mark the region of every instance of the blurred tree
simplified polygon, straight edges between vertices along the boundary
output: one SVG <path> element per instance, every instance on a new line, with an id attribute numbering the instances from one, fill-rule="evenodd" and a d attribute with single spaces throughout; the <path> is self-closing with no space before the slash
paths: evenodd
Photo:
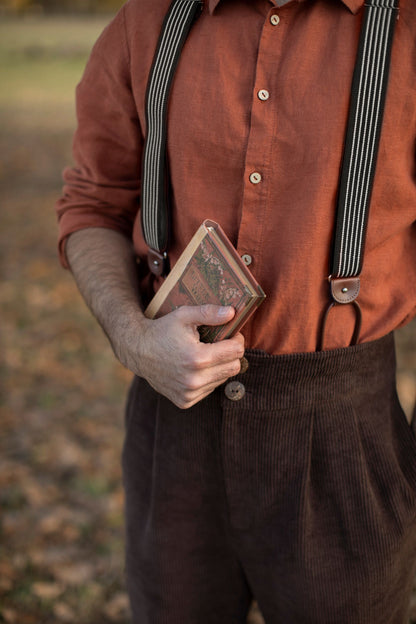
<path id="1" fill-rule="evenodd" d="M 32 0 L 0 0 L 0 8 L 8 9 L 13 12 L 19 13 L 30 7 L 33 3 Z"/>

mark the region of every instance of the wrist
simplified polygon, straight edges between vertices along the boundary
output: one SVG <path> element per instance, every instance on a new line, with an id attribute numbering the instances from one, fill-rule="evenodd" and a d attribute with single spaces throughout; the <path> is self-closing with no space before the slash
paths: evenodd
<path id="1" fill-rule="evenodd" d="M 144 368 L 143 363 L 146 351 L 145 344 L 145 336 L 150 322 L 143 314 L 138 306 L 136 309 L 124 312 L 117 320 L 117 325 L 113 329 L 112 335 L 108 334 L 115 355 L 124 366 L 136 375 L 144 377 Z"/>

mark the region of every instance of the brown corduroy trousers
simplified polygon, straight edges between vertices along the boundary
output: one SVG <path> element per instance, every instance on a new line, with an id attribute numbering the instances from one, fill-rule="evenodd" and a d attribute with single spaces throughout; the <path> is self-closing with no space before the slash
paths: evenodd
<path id="1" fill-rule="evenodd" d="M 134 624 L 243 624 L 253 595 L 258 602 L 267 624 L 405 624 L 416 560 L 416 440 L 398 402 L 395 386 L 395 355 L 392 335 L 377 341 L 345 349 L 317 353 L 271 356 L 261 352 L 248 352 L 249 370 L 236 378 L 244 384 L 246 392 L 241 401 L 228 400 L 223 387 L 189 410 L 179 410 L 140 379 L 135 379 L 130 392 L 126 414 L 126 438 L 123 454 L 127 531 L 127 574 Z"/>

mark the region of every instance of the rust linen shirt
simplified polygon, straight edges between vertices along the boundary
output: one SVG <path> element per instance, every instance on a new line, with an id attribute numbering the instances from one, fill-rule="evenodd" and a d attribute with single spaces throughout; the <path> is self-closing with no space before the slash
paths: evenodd
<path id="1" fill-rule="evenodd" d="M 208 0 L 186 43 L 175 76 L 169 108 L 168 154 L 172 186 L 173 235 L 171 257 L 174 262 L 204 218 L 219 221 L 241 254 L 252 257 L 250 268 L 268 295 L 265 302 L 245 328 L 246 346 L 274 354 L 315 350 L 321 316 L 329 300 L 327 280 L 339 174 L 348 109 L 351 81 L 362 19 L 362 0 L 294 0 L 282 6 L 270 0 Z M 65 265 L 65 236 L 86 226 L 112 228 L 132 237 L 139 259 L 147 256 L 138 214 L 142 141 L 146 128 L 144 108 L 146 85 L 160 29 L 171 0 L 129 0 L 106 29 L 95 46 L 77 93 L 78 128 L 74 142 L 75 166 L 64 171 L 65 191 L 58 204 L 62 261 Z M 409 321 L 416 313 L 416 192 L 415 169 L 416 107 L 416 1 L 402 0 L 393 48 L 391 74 L 372 201 L 359 300 L 364 313 L 360 342 L 376 339 Z M 334 310 L 324 347 L 331 348 L 348 345 L 354 325 L 350 306 Z"/>

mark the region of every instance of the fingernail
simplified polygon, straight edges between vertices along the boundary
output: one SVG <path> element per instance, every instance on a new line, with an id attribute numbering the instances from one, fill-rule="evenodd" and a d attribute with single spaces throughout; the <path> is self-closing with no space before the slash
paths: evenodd
<path id="1" fill-rule="evenodd" d="M 231 308 L 230 306 L 223 306 L 219 307 L 217 312 L 218 314 L 218 316 L 228 316 Z"/>

